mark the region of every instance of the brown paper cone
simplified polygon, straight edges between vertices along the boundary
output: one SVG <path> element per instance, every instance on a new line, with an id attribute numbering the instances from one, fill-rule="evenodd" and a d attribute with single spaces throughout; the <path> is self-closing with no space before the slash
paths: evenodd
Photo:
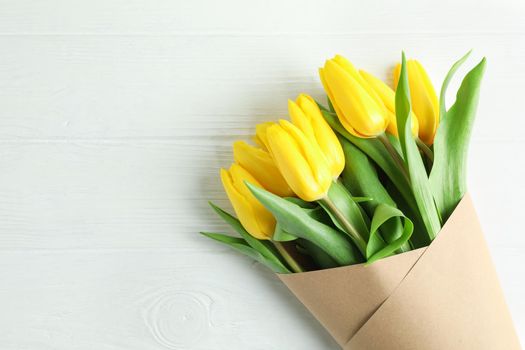
<path id="1" fill-rule="evenodd" d="M 470 197 L 466 195 L 432 244 L 428 247 L 383 259 L 369 266 L 360 265 L 288 275 L 278 275 L 281 279 L 330 333 L 343 349 L 390 350 L 431 349 L 442 350 L 469 349 L 484 350 L 503 349 L 507 350 L 520 349 L 520 345 L 507 307 Z"/>

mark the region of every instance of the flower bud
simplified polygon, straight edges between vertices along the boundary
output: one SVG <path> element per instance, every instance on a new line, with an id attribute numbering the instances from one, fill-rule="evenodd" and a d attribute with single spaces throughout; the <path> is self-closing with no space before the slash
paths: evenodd
<path id="1" fill-rule="evenodd" d="M 384 133 L 390 121 L 390 119 L 383 103 L 376 93 L 360 75 L 356 69 L 348 60 L 341 56 L 337 55 L 333 59 L 327 60 L 323 68 L 319 70 L 324 87 L 341 123 L 348 132 L 358 137 L 367 138 L 375 137 Z"/>
<path id="2" fill-rule="evenodd" d="M 332 178 L 336 179 L 341 173 L 344 168 L 345 160 L 342 147 L 336 135 L 324 118 L 316 102 L 309 96 L 305 94 L 300 94 L 295 102 L 289 100 L 288 105 L 289 113 L 293 124 L 298 127 L 311 142 L 318 144 L 322 152 L 325 157 L 331 172 Z"/>
<path id="3" fill-rule="evenodd" d="M 438 98 L 430 80 L 422 65 L 417 60 L 407 60 L 407 69 L 410 93 L 412 109 L 417 117 L 419 124 L 419 137 L 425 144 L 429 145 L 433 144 L 435 134 L 439 124 L 439 107 Z M 399 63 L 394 70 L 394 86 L 397 87 L 401 67 Z"/>
<path id="4" fill-rule="evenodd" d="M 270 154 L 266 150 L 252 146 L 243 141 L 235 141 L 233 147 L 234 161 L 250 173 L 263 187 L 265 189 L 279 196 L 284 197 L 292 196 L 294 194 L 278 169 Z"/>
<path id="5" fill-rule="evenodd" d="M 387 85 L 379 79 L 363 70 L 358 71 L 360 74 L 374 90 L 381 99 L 387 111 L 389 118 L 389 123 L 387 129 L 389 133 L 397 137 L 398 135 L 396 114 L 395 107 L 395 92 Z M 417 117 L 411 111 L 411 129 L 414 136 L 418 136 L 418 126 L 419 126 Z"/>
<path id="6" fill-rule="evenodd" d="M 275 162 L 281 173 L 295 194 L 306 201 L 314 201 L 325 197 L 332 182 L 332 177 L 328 163 L 318 144 L 312 141 L 296 126 L 286 120 L 282 120 L 278 123 L 267 128 L 266 135 L 270 152 Z"/>
<path id="7" fill-rule="evenodd" d="M 274 232 L 276 223 L 275 219 L 272 215 L 253 195 L 244 182 L 247 181 L 252 184 L 259 187 L 263 187 L 250 173 L 241 166 L 234 163 L 229 170 L 221 169 L 221 177 L 222 183 L 232 205 L 239 220 L 245 229 L 254 237 L 258 239 L 265 240 L 271 239 Z"/>

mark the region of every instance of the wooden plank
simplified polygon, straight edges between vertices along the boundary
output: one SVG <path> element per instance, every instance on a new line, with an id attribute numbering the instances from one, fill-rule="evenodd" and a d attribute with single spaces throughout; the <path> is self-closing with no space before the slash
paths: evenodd
<path id="1" fill-rule="evenodd" d="M 474 0 L 431 2 L 412 0 L 402 2 L 388 1 L 375 2 L 369 1 L 355 3 L 342 0 L 332 1 L 328 4 L 313 0 L 262 1 L 258 2 L 238 0 L 211 1 L 207 0 L 179 1 L 164 0 L 151 2 L 136 0 L 95 0 L 87 2 L 54 0 L 36 3 L 30 0 L 18 0 L 14 2 L 3 1 L 0 16 L 0 32 L 11 33 L 34 33 L 41 35 L 57 33 L 139 34 L 162 33 L 231 33 L 235 35 L 250 35 L 254 34 L 302 32 L 312 33 L 325 32 L 334 34 L 358 32 L 375 33 L 430 33 L 435 32 L 454 33 L 463 32 L 480 33 L 495 32 L 510 33 L 524 30 L 524 6 L 522 0 L 506 0 L 495 2 L 481 2 Z"/>
<path id="2" fill-rule="evenodd" d="M 3 281 L 0 285 L 0 343 L 3 349 L 127 349 L 131 350 L 156 349 L 295 349 L 299 343 L 302 349 L 338 349 L 329 336 L 277 278 L 258 265 L 254 265 L 246 258 L 231 254 L 219 248 L 215 252 L 185 253 L 181 251 L 105 251 L 20 252 L 1 252 L 0 257 L 0 275 Z M 198 263 L 205 260 L 215 262 L 206 266 Z"/>
<path id="3" fill-rule="evenodd" d="M 230 210 L 218 177 L 218 169 L 231 163 L 230 143 L 237 138 L 248 139 L 256 122 L 286 117 L 286 100 L 305 90 L 320 99 L 323 95 L 316 70 L 331 55 L 342 52 L 358 65 L 387 80 L 401 49 L 423 61 L 437 87 L 452 62 L 472 47 L 476 58 L 487 55 L 488 65 L 469 160 L 469 185 L 521 339 L 525 339 L 525 268 L 522 262 L 524 241 L 520 221 L 525 193 L 525 160 L 523 156 L 525 119 L 520 116 L 525 77 L 525 3 L 521 0 L 504 0 L 493 4 L 471 0 L 432 3 L 416 0 L 393 2 L 303 1 L 142 1 L 138 0 L 48 1 L 0 1 L 0 349 L 78 350 L 99 349 L 216 349 L 313 350 L 338 348 L 317 323 L 272 274 L 256 263 L 197 235 L 199 230 L 231 231 L 207 208 L 209 198 Z"/>
<path id="4" fill-rule="evenodd" d="M 252 132 L 254 123 L 286 117 L 286 100 L 302 92 L 309 92 L 319 99 L 324 100 L 316 68 L 337 51 L 345 54 L 362 67 L 387 80 L 402 48 L 425 63 L 437 88 L 452 62 L 471 47 L 480 47 L 473 57 L 489 56 L 488 68 L 484 83 L 476 137 L 491 139 L 523 138 L 521 131 L 525 126 L 525 118 L 514 118 L 515 106 L 505 101 L 519 101 L 522 95 L 525 47 L 516 43 L 525 42 L 525 34 L 505 35 L 456 35 L 353 34 L 336 36 L 324 35 L 301 35 L 289 37 L 186 37 L 88 36 L 0 37 L 0 140 L 47 139 L 91 139 L 126 138 L 157 139 L 242 136 Z M 458 79 L 451 87 L 450 102 L 458 83 Z M 472 67 L 476 62 L 473 58 L 467 66 Z M 496 114 L 499 122 L 494 122 Z"/>

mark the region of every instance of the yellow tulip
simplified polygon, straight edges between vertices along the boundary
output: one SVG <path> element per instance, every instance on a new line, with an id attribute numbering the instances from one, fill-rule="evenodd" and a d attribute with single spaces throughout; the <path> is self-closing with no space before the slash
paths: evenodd
<path id="1" fill-rule="evenodd" d="M 387 113 L 389 117 L 389 123 L 387 129 L 388 132 L 393 135 L 398 136 L 397 124 L 395 108 L 395 92 L 387 85 L 382 81 L 376 77 L 369 73 L 363 70 L 360 70 L 359 73 L 368 84 L 373 88 L 376 93 L 381 99 L 383 103 L 387 110 Z M 418 135 L 419 126 L 417 117 L 411 111 L 411 129 L 414 136 Z"/>
<path id="2" fill-rule="evenodd" d="M 366 138 L 375 137 L 384 133 L 390 120 L 383 102 L 377 94 L 361 76 L 354 66 L 344 57 L 337 55 L 333 59 L 327 60 L 323 68 L 319 70 L 322 82 L 341 123 L 347 131 L 356 136 Z"/>
<path id="3" fill-rule="evenodd" d="M 229 170 L 221 169 L 221 178 L 223 185 L 238 218 L 246 230 L 255 238 L 265 240 L 271 239 L 274 232 L 276 223 L 275 219 L 272 215 L 253 195 L 243 181 L 247 181 L 256 186 L 264 188 L 250 173 L 241 166 L 233 163 Z"/>
<path id="4" fill-rule="evenodd" d="M 295 102 L 289 100 L 288 105 L 289 113 L 293 124 L 299 128 L 303 133 L 312 143 L 316 143 L 320 148 L 325 157 L 331 172 L 331 174 L 334 179 L 338 177 L 344 169 L 345 161 L 343 150 L 341 145 L 334 132 L 325 120 L 316 102 L 309 96 L 305 94 L 300 94 Z"/>
<path id="5" fill-rule="evenodd" d="M 426 72 L 420 63 L 415 60 L 407 60 L 407 69 L 409 84 L 412 108 L 419 121 L 419 137 L 425 144 L 429 145 L 433 144 L 435 134 L 439 124 L 439 109 L 438 98 L 430 80 Z M 394 70 L 394 86 L 397 87 L 401 67 L 399 63 Z"/>
<path id="6" fill-rule="evenodd" d="M 253 139 L 257 145 L 266 150 L 268 150 L 267 140 L 266 135 L 266 131 L 268 127 L 276 123 L 272 122 L 265 122 L 256 125 L 256 133 Z"/>
<path id="7" fill-rule="evenodd" d="M 325 197 L 332 182 L 332 177 L 328 163 L 318 144 L 312 141 L 297 127 L 286 120 L 282 120 L 278 123 L 267 128 L 266 135 L 270 152 L 275 162 L 281 173 L 295 194 L 306 201 L 314 201 Z"/>
<path id="8" fill-rule="evenodd" d="M 283 197 L 292 196 L 293 192 L 292 191 L 278 169 L 270 154 L 266 150 L 252 146 L 243 141 L 236 141 L 233 145 L 234 161 L 245 169 L 267 190 L 279 196 Z"/>

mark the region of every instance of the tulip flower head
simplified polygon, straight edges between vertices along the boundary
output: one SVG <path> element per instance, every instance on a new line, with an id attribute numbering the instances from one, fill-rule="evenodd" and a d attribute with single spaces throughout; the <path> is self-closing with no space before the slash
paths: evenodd
<path id="1" fill-rule="evenodd" d="M 425 144 L 429 145 L 433 144 L 435 134 L 439 124 L 439 107 L 438 98 L 429 77 L 421 64 L 415 60 L 407 60 L 407 70 L 412 108 L 419 121 L 419 137 Z M 401 66 L 399 63 L 394 70 L 394 85 L 397 89 Z"/>
<path id="2" fill-rule="evenodd" d="M 367 138 L 375 137 L 384 133 L 391 119 L 388 115 L 387 111 L 381 99 L 377 94 L 363 78 L 352 64 L 344 57 L 337 55 L 333 59 L 327 60 L 323 68 L 319 70 L 321 79 L 327 94 L 334 108 L 341 123 L 348 132 L 358 137 Z"/>
<path id="3" fill-rule="evenodd" d="M 284 197 L 292 196 L 293 192 L 292 191 L 278 169 L 274 161 L 268 151 L 251 145 L 243 141 L 236 141 L 233 145 L 234 161 L 250 173 L 265 189 L 279 196 Z"/>
<path id="4" fill-rule="evenodd" d="M 362 77 L 365 80 L 381 99 L 387 111 L 389 119 L 389 123 L 387 129 L 389 133 L 397 137 L 398 135 L 396 115 L 395 108 L 395 92 L 387 85 L 382 81 L 376 77 L 369 73 L 363 70 L 360 70 L 359 73 Z M 413 136 L 417 136 L 418 134 L 419 125 L 417 117 L 411 111 L 411 128 Z"/>
<path id="5" fill-rule="evenodd" d="M 306 201 L 314 201 L 325 197 L 332 182 L 332 176 L 329 165 L 318 144 L 309 139 L 298 127 L 285 120 L 281 121 L 267 128 L 266 132 L 266 136 L 270 152 L 278 168 L 288 184 L 296 195 Z"/>
<path id="6" fill-rule="evenodd" d="M 256 186 L 264 188 L 248 171 L 241 166 L 234 163 L 229 170 L 221 169 L 221 177 L 222 183 L 238 218 L 244 227 L 253 237 L 263 240 L 269 240 L 273 235 L 276 223 L 275 219 L 272 215 L 253 195 L 245 184 L 246 181 Z"/>
<path id="7" fill-rule="evenodd" d="M 289 113 L 293 124 L 298 127 L 311 142 L 319 145 L 321 151 L 325 157 L 331 172 L 332 178 L 336 179 L 340 175 L 344 168 L 345 162 L 344 154 L 341 145 L 334 132 L 325 120 L 316 102 L 309 96 L 305 94 L 300 94 L 295 102 L 289 100 L 288 105 Z"/>

